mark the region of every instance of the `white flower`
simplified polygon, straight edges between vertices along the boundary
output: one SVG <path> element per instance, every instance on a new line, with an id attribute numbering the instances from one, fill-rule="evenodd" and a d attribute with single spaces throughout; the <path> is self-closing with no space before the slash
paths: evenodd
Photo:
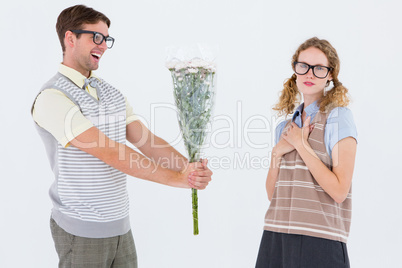
<path id="1" fill-rule="evenodd" d="M 210 64 L 210 63 L 206 61 L 199 58 L 195 58 L 193 59 L 189 62 L 189 66 L 192 67 L 199 67 L 204 68 Z"/>
<path id="2" fill-rule="evenodd" d="M 166 67 L 170 70 L 174 69 L 177 73 L 180 71 L 185 70 L 187 74 L 188 73 L 196 73 L 200 70 L 198 69 L 203 69 L 207 71 L 208 72 L 216 72 L 216 64 L 213 62 L 206 61 L 202 59 L 198 58 L 195 58 L 189 61 L 171 61 L 166 63 Z"/>
<path id="3" fill-rule="evenodd" d="M 196 68 L 189 68 L 188 71 L 190 73 L 197 73 L 198 71 L 198 69 Z"/>
<path id="4" fill-rule="evenodd" d="M 216 65 L 212 63 L 211 64 L 205 67 L 205 69 L 209 70 L 211 72 L 215 72 L 216 70 Z"/>
<path id="5" fill-rule="evenodd" d="M 176 64 L 179 62 L 176 61 L 171 61 L 166 63 L 166 67 L 169 69 L 171 69 L 175 68 Z"/>
<path id="6" fill-rule="evenodd" d="M 178 71 L 182 69 L 184 69 L 188 67 L 188 63 L 186 62 L 178 62 L 175 66 L 175 70 Z"/>

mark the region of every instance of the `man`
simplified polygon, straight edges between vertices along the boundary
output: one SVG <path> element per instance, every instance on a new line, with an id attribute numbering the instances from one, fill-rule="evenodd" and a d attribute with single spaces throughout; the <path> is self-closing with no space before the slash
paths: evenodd
<path id="1" fill-rule="evenodd" d="M 50 189 L 50 195 L 54 205 L 51 218 L 51 230 L 59 260 L 59 267 L 137 267 L 137 258 L 129 221 L 128 196 L 126 186 L 126 174 L 170 186 L 186 188 L 204 189 L 211 179 L 212 173 L 207 167 L 207 160 L 200 163 L 191 163 L 165 141 L 152 133 L 138 120 L 124 96 L 116 89 L 95 75 L 92 71 L 98 69 L 100 59 L 107 49 L 113 47 L 114 39 L 107 34 L 111 22 L 104 14 L 82 5 L 77 5 L 63 10 L 57 20 L 56 28 L 63 50 L 63 60 L 56 75 L 43 86 L 33 105 L 32 112 L 38 131 L 44 142 L 51 166 L 55 176 L 55 181 Z M 124 144 L 127 139 L 145 155 L 140 154 Z"/>

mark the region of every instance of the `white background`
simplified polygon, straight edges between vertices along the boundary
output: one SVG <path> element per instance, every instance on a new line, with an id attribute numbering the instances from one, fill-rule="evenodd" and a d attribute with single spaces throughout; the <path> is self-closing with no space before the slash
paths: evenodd
<path id="1" fill-rule="evenodd" d="M 139 259 L 139 266 L 147 268 L 164 267 L 184 268 L 215 267 L 245 268 L 254 267 L 262 232 L 263 220 L 268 204 L 264 186 L 267 169 L 259 166 L 241 168 L 234 165 L 235 154 L 258 159 L 269 156 L 272 146 L 272 132 L 275 122 L 271 109 L 277 99 L 284 80 L 291 76 L 290 60 L 298 45 L 312 36 L 328 39 L 337 50 L 341 60 L 340 80 L 350 91 L 353 101 L 351 106 L 358 129 L 358 149 L 353 184 L 353 222 L 348 246 L 352 267 L 401 267 L 401 176 L 399 159 L 401 130 L 399 118 L 402 93 L 401 82 L 401 5 L 396 1 L 283 1 L 253 0 L 247 1 L 219 0 L 119 1 L 81 1 L 105 14 L 113 21 L 109 33 L 117 39 L 115 45 L 103 58 L 97 74 L 121 90 L 128 98 L 135 110 L 156 133 L 171 142 L 180 134 L 174 110 L 162 108 L 154 110 L 156 120 L 151 123 L 151 106 L 163 103 L 173 104 L 172 86 L 169 72 L 164 66 L 167 46 L 200 43 L 219 44 L 218 78 L 215 116 L 226 116 L 234 121 L 234 129 L 232 135 L 227 131 L 215 136 L 220 145 L 232 140 L 232 145 L 210 148 L 204 153 L 211 158 L 228 158 L 231 162 L 220 168 L 214 168 L 213 181 L 207 189 L 199 194 L 200 236 L 192 236 L 191 198 L 189 190 L 175 189 L 129 177 L 128 185 L 131 204 L 131 223 Z M 58 261 L 49 229 L 51 202 L 47 192 L 53 180 L 42 142 L 34 128 L 30 113 L 30 107 L 40 87 L 55 73 L 62 58 L 61 50 L 55 30 L 56 17 L 64 9 L 78 1 L 25 1 L 4 2 L 0 10 L 1 84 L 0 112 L 1 116 L 0 257 L 0 267 L 56 267 Z M 265 117 L 270 124 L 263 133 L 243 134 L 247 120 L 256 116 Z M 214 123 L 214 131 L 228 127 L 229 123 L 222 120 Z M 263 120 L 255 120 L 250 123 L 251 128 L 264 128 Z M 257 144 L 269 144 L 264 148 L 255 148 L 250 142 Z M 181 140 L 176 146 L 185 155 Z"/>

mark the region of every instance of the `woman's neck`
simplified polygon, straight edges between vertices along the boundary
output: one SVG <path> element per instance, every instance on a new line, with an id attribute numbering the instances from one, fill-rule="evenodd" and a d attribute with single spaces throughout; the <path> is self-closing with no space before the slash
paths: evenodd
<path id="1" fill-rule="evenodd" d="M 318 96 L 307 96 L 303 95 L 303 99 L 304 103 L 303 108 L 301 119 L 302 119 L 302 125 L 304 125 L 304 121 L 306 120 L 307 115 L 305 111 L 306 108 L 310 105 L 316 101 L 320 100 L 322 97 L 322 95 Z"/>
<path id="2" fill-rule="evenodd" d="M 303 110 L 311 104 L 315 102 L 316 101 L 317 101 L 322 98 L 322 95 L 316 96 L 307 96 L 303 95 L 303 97 L 304 105 Z"/>

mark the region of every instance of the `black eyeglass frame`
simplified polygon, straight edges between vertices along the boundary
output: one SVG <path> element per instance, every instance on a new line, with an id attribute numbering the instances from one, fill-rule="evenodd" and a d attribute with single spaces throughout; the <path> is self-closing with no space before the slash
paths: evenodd
<path id="1" fill-rule="evenodd" d="M 305 75 L 311 69 L 312 69 L 313 75 L 318 78 L 321 79 L 323 79 L 327 77 L 330 71 L 334 70 L 332 69 L 334 68 L 320 65 L 310 65 L 304 62 L 299 62 L 295 61 L 293 64 L 294 70 L 296 74 L 301 75 Z M 318 67 L 322 67 L 327 69 L 327 72 L 325 76 L 324 77 L 320 77 L 315 74 L 315 68 Z M 297 64 L 300 63 L 307 65 L 308 67 L 307 71 L 304 73 L 300 73 L 296 72 L 296 64 Z"/>
<path id="2" fill-rule="evenodd" d="M 80 30 L 70 30 L 71 32 L 79 34 L 84 33 L 93 34 L 93 42 L 98 45 L 101 45 L 104 40 L 106 42 L 108 39 L 112 41 L 112 43 L 110 47 L 108 45 L 108 49 L 111 49 L 113 46 L 115 39 L 113 37 L 109 36 L 105 37 L 102 33 L 94 31 Z M 100 43 L 95 42 L 95 38 L 96 34 L 98 34 L 102 36 L 102 39 Z"/>

